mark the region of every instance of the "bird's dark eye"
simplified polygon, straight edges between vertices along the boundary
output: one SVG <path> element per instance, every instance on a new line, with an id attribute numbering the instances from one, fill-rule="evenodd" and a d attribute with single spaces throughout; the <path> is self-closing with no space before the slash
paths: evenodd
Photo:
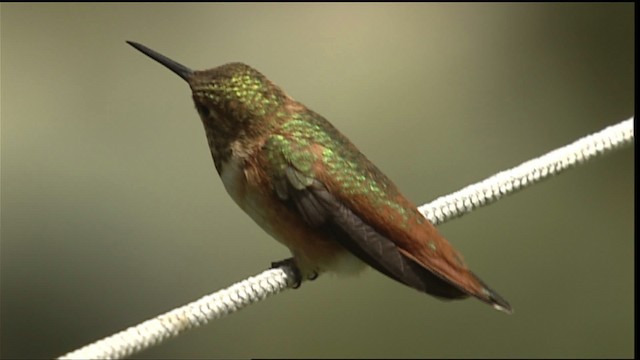
<path id="1" fill-rule="evenodd" d="M 209 108 L 203 105 L 199 104 L 196 105 L 197 110 L 202 117 L 207 117 L 210 115 L 210 111 Z"/>

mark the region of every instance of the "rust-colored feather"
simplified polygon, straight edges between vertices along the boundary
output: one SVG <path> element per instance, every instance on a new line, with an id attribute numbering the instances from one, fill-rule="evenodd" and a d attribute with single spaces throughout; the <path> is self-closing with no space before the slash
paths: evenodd
<path id="1" fill-rule="evenodd" d="M 460 290 L 465 294 L 471 295 L 501 310 L 511 312 L 511 307 L 505 300 L 494 291 L 489 288 L 472 272 L 468 269 L 462 257 L 428 220 L 421 215 L 414 204 L 407 199 L 395 189 L 396 194 L 394 200 L 408 212 L 408 219 L 399 220 L 403 217 L 398 214 L 397 210 L 387 205 L 376 203 L 366 196 L 345 196 L 336 182 L 334 177 L 327 175 L 322 166 L 317 166 L 316 171 L 317 178 L 327 187 L 328 192 L 335 196 L 336 200 L 344 205 L 365 223 L 369 225 L 377 232 L 396 246 L 400 253 L 428 271 Z M 428 286 L 438 282 L 432 276 L 414 267 L 412 271 L 417 273 L 421 278 L 428 277 Z M 463 297 L 451 288 L 444 297 L 455 298 Z M 429 289 L 418 289 L 428 292 Z"/>
<path id="2" fill-rule="evenodd" d="M 345 137 L 319 115 L 308 110 L 293 120 L 287 121 L 266 140 L 260 152 L 261 168 L 270 169 L 270 186 L 283 202 L 292 204 L 290 210 L 298 213 L 313 230 L 328 233 L 333 239 L 371 266 L 392 278 L 417 289 L 442 298 L 454 299 L 471 295 L 501 310 L 510 311 L 510 305 L 467 268 L 461 256 L 418 211 L 415 205 L 403 196 L 392 182 L 379 170 Z"/>

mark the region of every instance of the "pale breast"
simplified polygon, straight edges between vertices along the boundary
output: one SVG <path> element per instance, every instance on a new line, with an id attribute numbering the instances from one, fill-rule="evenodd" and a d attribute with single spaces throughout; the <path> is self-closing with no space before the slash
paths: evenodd
<path id="1" fill-rule="evenodd" d="M 272 236 L 277 238 L 269 221 L 270 213 L 269 207 L 265 204 L 260 192 L 248 184 L 244 166 L 244 161 L 236 157 L 231 156 L 228 161 L 222 163 L 220 175 L 225 188 L 228 193 L 238 206 L 242 209 L 263 229 Z"/>
<path id="2" fill-rule="evenodd" d="M 310 229 L 297 214 L 292 213 L 272 194 L 273 190 L 260 188 L 254 181 L 247 181 L 252 169 L 245 168 L 245 162 L 236 156 L 231 156 L 228 160 L 221 163 L 220 176 L 227 192 L 240 208 L 244 211 L 264 230 L 275 239 L 289 248 L 304 273 L 310 273 L 311 271 L 322 272 L 326 270 L 348 274 L 356 273 L 362 270 L 364 266 L 362 262 L 331 239 L 324 236 Z"/>

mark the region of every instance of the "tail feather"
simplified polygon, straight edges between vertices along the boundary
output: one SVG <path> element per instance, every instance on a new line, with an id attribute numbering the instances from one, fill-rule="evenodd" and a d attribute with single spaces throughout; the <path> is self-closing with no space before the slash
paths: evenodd
<path id="1" fill-rule="evenodd" d="M 510 304 L 501 296 L 496 292 L 488 286 L 476 275 L 472 273 L 475 278 L 482 287 L 481 294 L 471 294 L 480 300 L 492 306 L 497 310 L 504 312 L 508 314 L 513 314 L 514 311 Z"/>

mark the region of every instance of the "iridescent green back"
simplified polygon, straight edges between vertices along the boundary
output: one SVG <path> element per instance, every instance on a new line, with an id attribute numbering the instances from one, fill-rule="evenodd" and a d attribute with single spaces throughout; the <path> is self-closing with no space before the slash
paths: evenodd
<path id="1" fill-rule="evenodd" d="M 322 116 L 309 110 L 301 113 L 289 114 L 282 113 L 277 115 L 288 118 L 282 124 L 276 134 L 269 137 L 265 145 L 273 174 L 277 178 L 286 177 L 295 188 L 301 189 L 309 185 L 318 176 L 314 172 L 314 163 L 320 159 L 326 175 L 331 178 L 333 184 L 338 184 L 336 197 L 344 199 L 351 199 L 355 197 L 365 197 L 370 204 L 384 211 L 400 215 L 405 222 L 416 215 L 423 219 L 415 208 L 407 208 L 398 202 L 401 197 L 395 185 L 356 148 L 353 144 Z M 291 176 L 286 173 L 286 168 L 290 162 L 303 176 Z M 311 150 L 312 144 L 320 144 L 323 148 L 322 154 L 318 154 Z"/>

